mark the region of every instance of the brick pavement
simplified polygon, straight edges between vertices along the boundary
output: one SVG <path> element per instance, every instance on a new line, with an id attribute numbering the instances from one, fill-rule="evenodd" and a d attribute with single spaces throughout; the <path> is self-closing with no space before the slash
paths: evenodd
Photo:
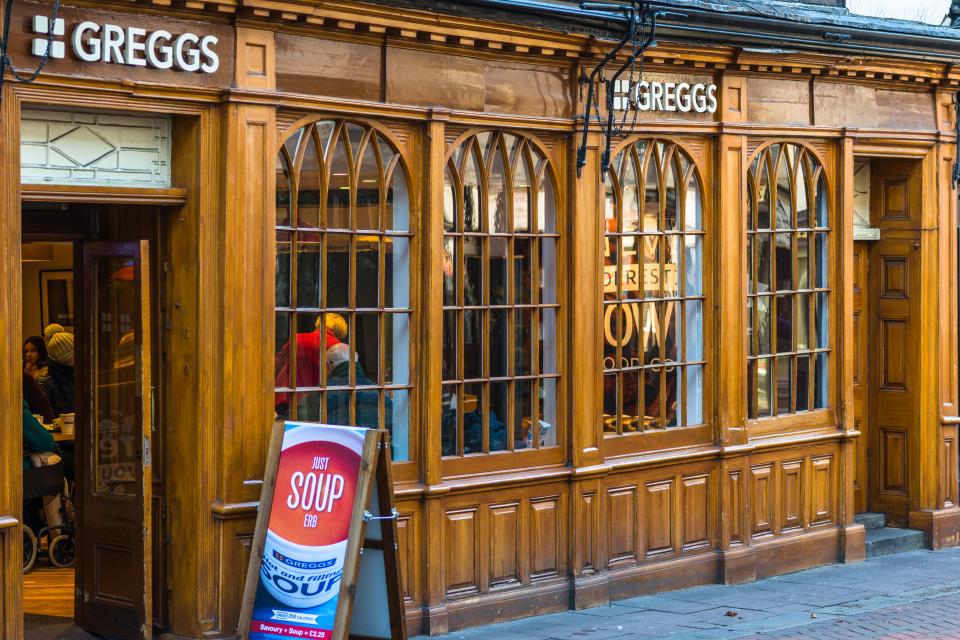
<path id="1" fill-rule="evenodd" d="M 890 640 L 927 639 L 960 639 L 960 548 L 937 552 L 919 551 L 870 559 L 864 563 L 823 567 L 737 586 L 714 585 L 618 601 L 602 607 L 546 615 L 450 633 L 448 640 L 599 640 L 632 638 L 682 640 L 852 639 L 863 638 Z"/>

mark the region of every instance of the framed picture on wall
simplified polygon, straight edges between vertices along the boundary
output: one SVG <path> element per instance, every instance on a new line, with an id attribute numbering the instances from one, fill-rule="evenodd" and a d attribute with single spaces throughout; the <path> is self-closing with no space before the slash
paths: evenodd
<path id="1" fill-rule="evenodd" d="M 41 329 L 52 323 L 57 323 L 67 328 L 72 328 L 74 324 L 74 303 L 73 270 L 41 270 L 39 274 L 40 282 Z"/>

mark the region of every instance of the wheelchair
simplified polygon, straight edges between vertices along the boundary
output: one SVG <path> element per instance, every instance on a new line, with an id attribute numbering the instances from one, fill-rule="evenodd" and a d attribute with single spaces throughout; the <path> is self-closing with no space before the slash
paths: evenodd
<path id="1" fill-rule="evenodd" d="M 27 573 L 32 569 L 40 551 L 40 542 L 47 538 L 47 557 L 53 566 L 62 568 L 74 565 L 76 553 L 74 513 L 69 487 L 65 480 L 63 461 L 52 464 L 24 469 L 23 477 L 24 522 L 21 526 L 23 533 L 23 572 Z M 61 499 L 59 511 L 62 523 L 58 525 L 45 524 L 37 514 L 27 512 L 33 502 L 48 496 L 57 496 Z"/>

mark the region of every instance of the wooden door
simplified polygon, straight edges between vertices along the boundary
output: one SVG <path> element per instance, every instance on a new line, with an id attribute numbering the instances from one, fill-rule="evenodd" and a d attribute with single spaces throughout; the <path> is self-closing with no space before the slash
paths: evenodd
<path id="1" fill-rule="evenodd" d="M 868 452 L 870 439 L 869 402 L 869 381 L 870 361 L 869 354 L 870 338 L 869 271 L 871 243 L 857 240 L 854 244 L 853 259 L 853 328 L 854 350 L 853 382 L 854 402 L 854 427 L 862 434 L 855 442 L 854 500 L 856 513 L 868 510 L 869 496 Z"/>
<path id="2" fill-rule="evenodd" d="M 80 423 L 77 449 L 79 545 L 76 606 L 78 623 L 90 632 L 123 639 L 152 638 L 152 601 L 151 434 L 152 430 L 150 292 L 148 241 L 135 243 L 91 242 L 82 244 L 79 260 L 82 298 L 80 330 L 77 337 L 78 411 Z"/>
<path id="3" fill-rule="evenodd" d="M 871 395 L 870 472 L 871 476 L 870 499 L 871 510 L 885 513 L 889 524 L 906 527 L 910 506 L 910 484 L 917 469 L 919 423 L 917 390 L 918 374 L 918 305 L 920 297 L 919 277 L 919 222 L 921 217 L 920 166 L 919 161 L 873 161 L 872 166 L 871 224 L 881 229 L 881 239 L 874 244 L 870 260 L 871 347 Z"/>

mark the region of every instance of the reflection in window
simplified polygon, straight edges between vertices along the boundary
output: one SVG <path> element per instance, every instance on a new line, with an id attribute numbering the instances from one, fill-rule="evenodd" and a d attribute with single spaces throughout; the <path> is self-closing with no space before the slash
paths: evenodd
<path id="1" fill-rule="evenodd" d="M 794 144 L 775 144 L 761 151 L 751 166 L 748 175 L 749 206 L 748 211 L 747 297 L 748 385 L 748 414 L 751 419 L 802 412 L 827 407 L 827 381 L 829 342 L 829 297 L 827 263 L 828 245 L 828 198 L 821 165 L 814 156 L 802 147 Z"/>
<path id="2" fill-rule="evenodd" d="M 320 121 L 300 129 L 286 140 L 277 157 L 276 238 L 276 264 L 275 409 L 280 418 L 377 428 L 383 425 L 391 431 L 394 460 L 409 460 L 409 420 L 411 393 L 409 358 L 411 233 L 406 175 L 396 152 L 384 138 L 367 127 L 335 121 Z"/>
<path id="3" fill-rule="evenodd" d="M 557 249 L 556 192 L 545 157 L 529 141 L 506 133 L 486 132 L 469 138 L 455 150 L 447 165 L 444 189 L 442 421 L 442 453 L 446 456 L 557 445 L 557 396 L 559 373 L 557 359 Z"/>
<path id="4" fill-rule="evenodd" d="M 604 338 L 604 431 L 613 435 L 698 425 L 703 422 L 704 353 L 703 336 L 704 293 L 703 288 L 703 205 L 701 184 L 694 164 L 680 148 L 670 142 L 641 140 L 630 145 L 617 155 L 607 179 L 605 221 L 603 290 L 604 294 L 603 332 Z"/>

